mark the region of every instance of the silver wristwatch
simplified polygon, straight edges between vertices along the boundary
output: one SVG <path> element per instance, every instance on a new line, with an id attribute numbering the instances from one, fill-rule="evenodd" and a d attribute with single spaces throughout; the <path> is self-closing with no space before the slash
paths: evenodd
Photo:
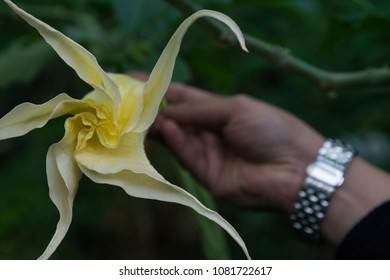
<path id="1" fill-rule="evenodd" d="M 306 172 L 307 176 L 303 187 L 299 193 L 299 197 L 294 205 L 294 209 L 290 217 L 293 228 L 312 238 L 316 242 L 321 242 L 320 224 L 324 218 L 331 198 L 334 193 L 343 183 L 345 170 L 357 151 L 351 146 L 344 143 L 338 140 L 327 139 L 319 150 L 316 160 L 306 168 Z"/>

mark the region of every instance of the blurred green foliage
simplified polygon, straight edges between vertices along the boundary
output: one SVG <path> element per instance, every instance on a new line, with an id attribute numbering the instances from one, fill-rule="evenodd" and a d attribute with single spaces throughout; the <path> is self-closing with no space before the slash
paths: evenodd
<path id="1" fill-rule="evenodd" d="M 288 73 L 269 65 L 260 57 L 225 47 L 214 40 L 197 24 L 187 34 L 176 65 L 174 80 L 185 82 L 225 95 L 244 92 L 279 106 L 297 115 L 326 135 L 346 139 L 357 147 L 363 157 L 386 170 L 390 170 L 390 116 L 388 112 L 390 88 L 355 88 L 334 93 L 331 97 L 297 75 Z M 244 32 L 290 49 L 295 56 L 322 68 L 335 71 L 352 71 L 386 66 L 390 60 L 388 48 L 390 20 L 390 2 L 386 0 L 311 0 L 196 0 L 202 7 L 221 11 L 232 17 L 240 26 Z M 53 257 L 63 259 L 191 259 L 204 258 L 200 237 L 200 230 L 192 211 L 182 206 L 131 198 L 118 188 L 97 185 L 84 178 L 81 182 L 75 205 L 74 219 L 69 233 Z M 115 72 L 134 70 L 150 71 L 166 43 L 184 17 L 178 10 L 161 0 L 35 0 L 18 0 L 20 6 L 83 45 L 94 54 L 105 70 Z M 58 214 L 48 195 L 45 171 L 45 157 L 48 147 L 61 139 L 63 132 L 63 118 L 20 138 L 0 142 L 0 259 L 30 259 L 38 257 L 43 251 L 54 232 Z M 90 90 L 55 54 L 35 31 L 14 14 L 4 3 L 0 1 L 0 116 L 4 115 L 17 104 L 26 101 L 38 103 L 45 101 L 61 92 L 65 92 L 78 99 Z M 333 248 L 328 246 L 316 248 L 297 239 L 290 229 L 287 217 L 279 214 L 243 210 L 224 202 L 218 202 L 219 212 L 233 224 L 246 242 L 254 259 L 307 259 L 332 258 Z M 181 184 L 173 165 L 167 164 L 169 155 L 160 145 L 151 141 L 148 146 L 151 158 L 161 172 L 171 181 Z M 244 257 L 237 245 L 228 238 L 233 259 Z"/>

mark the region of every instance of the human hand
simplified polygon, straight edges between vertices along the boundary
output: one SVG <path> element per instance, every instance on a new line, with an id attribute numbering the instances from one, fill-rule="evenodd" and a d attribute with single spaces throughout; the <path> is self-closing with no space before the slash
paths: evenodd
<path id="1" fill-rule="evenodd" d="M 169 106 L 158 118 L 154 126 L 154 131 L 160 133 L 170 149 L 189 170 L 217 196 L 229 199 L 239 204 L 251 207 L 270 208 L 290 211 L 304 180 L 306 166 L 315 159 L 316 154 L 324 139 L 317 133 L 291 115 L 270 105 L 242 95 L 228 98 L 218 97 L 200 90 L 182 85 L 175 84 L 170 87 L 167 96 Z"/>
<path id="2" fill-rule="evenodd" d="M 166 97 L 169 105 L 157 118 L 150 131 L 161 136 L 175 156 L 215 195 L 247 207 L 260 208 L 268 208 L 291 212 L 306 177 L 306 167 L 315 160 L 318 150 L 326 139 L 299 119 L 284 111 L 271 105 L 243 95 L 231 97 L 222 97 L 203 90 L 177 83 L 172 83 L 167 92 Z M 390 175 L 378 169 L 358 157 L 351 162 L 346 172 L 343 187 L 336 191 L 321 227 L 322 236 L 337 245 L 351 228 L 363 217 L 373 209 L 390 198 Z M 147 80 L 147 75 L 138 72 L 134 72 L 129 75 L 142 80 Z"/>
<path id="3" fill-rule="evenodd" d="M 316 153 L 324 140 L 322 136 L 295 117 L 284 111 L 265 103 L 243 95 L 239 95 L 232 97 L 221 97 L 202 90 L 181 84 L 174 83 L 169 87 L 166 97 L 169 105 L 157 118 L 152 128 L 152 132 L 160 135 L 174 154 L 181 162 L 189 170 L 218 197 L 225 198 L 244 206 L 258 208 L 268 208 L 291 211 L 304 179 L 306 166 L 315 159 Z M 132 73 L 136 78 L 147 79 L 142 74 Z"/>

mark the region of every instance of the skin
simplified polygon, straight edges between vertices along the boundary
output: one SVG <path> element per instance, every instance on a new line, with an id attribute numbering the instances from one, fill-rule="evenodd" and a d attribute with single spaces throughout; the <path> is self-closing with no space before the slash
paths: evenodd
<path id="1" fill-rule="evenodd" d="M 177 83 L 171 83 L 166 96 L 169 105 L 156 119 L 151 132 L 161 137 L 172 152 L 216 197 L 226 199 L 241 206 L 259 209 L 271 209 L 290 213 L 306 176 L 306 167 L 315 160 L 318 150 L 325 140 L 323 136 L 298 118 L 279 108 L 244 95 L 237 95 L 233 97 L 221 97 L 201 89 Z M 343 186 L 335 192 L 321 226 L 321 231 L 324 237 L 334 244 L 338 244 L 358 221 L 382 203 L 390 199 L 390 175 L 356 156 L 351 162 L 346 172 Z M 143 73 L 129 73 L 134 77 L 144 80 L 148 78 Z"/>

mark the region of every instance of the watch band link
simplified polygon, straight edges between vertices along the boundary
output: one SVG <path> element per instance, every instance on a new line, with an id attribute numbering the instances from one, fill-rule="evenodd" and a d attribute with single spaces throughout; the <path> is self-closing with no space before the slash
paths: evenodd
<path id="1" fill-rule="evenodd" d="M 356 154 L 356 150 L 351 146 L 342 142 L 339 140 L 327 139 L 319 150 L 316 160 L 306 168 L 307 177 L 305 178 L 304 185 L 299 193 L 299 197 L 294 205 L 294 209 L 290 217 L 292 223 L 292 227 L 308 236 L 317 243 L 321 242 L 320 225 L 324 218 L 331 199 L 334 193 L 342 184 L 344 180 L 344 172 L 352 158 Z"/>

